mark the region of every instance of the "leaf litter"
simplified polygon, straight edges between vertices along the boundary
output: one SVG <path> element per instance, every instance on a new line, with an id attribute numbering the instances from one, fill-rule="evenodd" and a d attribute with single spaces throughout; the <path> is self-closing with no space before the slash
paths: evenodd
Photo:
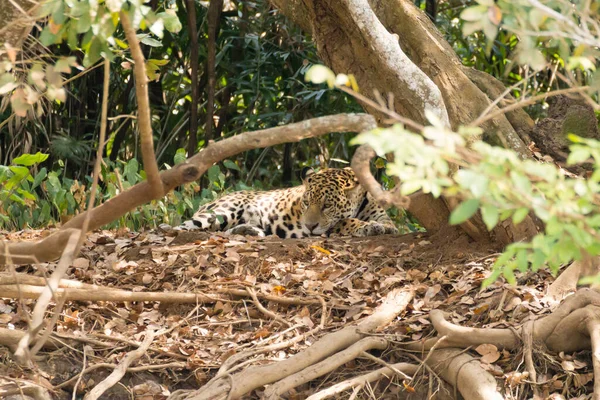
<path id="1" fill-rule="evenodd" d="M 76 383 L 78 394 L 85 393 L 108 375 L 125 354 L 138 346 L 144 331 L 149 328 L 174 328 L 166 334 L 157 337 L 145 356 L 132 365 L 132 369 L 120 383 L 105 393 L 107 399 L 130 399 L 132 394 L 139 399 L 165 399 L 176 389 L 197 389 L 215 375 L 222 363 L 240 352 L 278 343 L 290 343 L 276 351 L 254 354 L 243 368 L 284 359 L 307 348 L 321 336 L 369 315 L 389 290 L 412 285 L 417 294 L 404 315 L 380 333 L 397 342 L 417 341 L 435 335 L 427 314 L 434 309 L 445 310 L 451 322 L 465 326 L 483 328 L 510 327 L 549 313 L 556 306 L 544 300 L 544 291 L 553 279 L 548 272 L 517 274 L 518 286 L 510 286 L 501 280 L 482 290 L 481 283 L 489 274 L 498 250 L 463 240 L 437 241 L 425 234 L 363 238 L 335 238 L 279 239 L 274 237 L 260 238 L 191 232 L 181 232 L 175 236 L 155 231 L 136 233 L 122 231 L 97 231 L 89 234 L 79 257 L 75 259 L 65 278 L 92 284 L 138 292 L 174 292 L 203 294 L 216 300 L 197 305 L 153 302 L 67 302 L 61 311 L 53 337 L 69 344 L 56 350 L 43 350 L 35 369 L 26 369 L 13 362 L 7 348 L 1 351 L 0 376 L 45 384 L 60 399 L 70 399 Z M 536 361 L 541 392 L 550 398 L 575 398 L 590 391 L 593 379 L 589 352 L 553 355 L 543 351 Z M 491 344 L 484 344 L 469 350 L 508 392 L 515 393 L 528 379 L 520 353 L 510 353 Z M 430 376 L 425 372 L 411 382 L 390 379 L 370 389 L 381 398 L 426 398 Z M 357 359 L 344 368 L 294 390 L 290 398 L 302 399 L 361 370 L 365 373 L 379 366 L 370 360 Z M 2 299 L 0 303 L 0 327 L 24 330 L 35 300 Z M 40 276 L 53 271 L 54 263 L 16 267 L 17 272 Z M 3 235 L 9 240 L 30 240 L 46 236 L 49 231 L 22 231 Z M 379 356 L 389 363 L 415 361 L 399 348 Z M 90 348 L 85 367 L 87 372 L 77 381 L 83 366 L 83 345 Z M 311 336 L 298 341 L 290 340 L 323 324 L 322 328 Z M 255 290 L 262 309 L 245 292 Z M 257 390 L 250 398 L 259 398 L 261 393 Z M 298 299 L 310 300 L 301 305 Z"/>

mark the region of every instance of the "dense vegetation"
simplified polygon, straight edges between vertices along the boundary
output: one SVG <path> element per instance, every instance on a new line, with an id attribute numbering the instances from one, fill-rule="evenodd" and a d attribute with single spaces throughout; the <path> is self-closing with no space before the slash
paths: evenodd
<path id="1" fill-rule="evenodd" d="M 304 74 L 311 65 L 319 62 L 312 40 L 287 20 L 266 1 L 234 2 L 222 13 L 217 27 L 214 107 L 209 111 L 207 58 L 209 44 L 206 6 L 195 2 L 199 74 L 197 102 L 192 102 L 192 50 L 196 41 L 191 41 L 186 3 L 171 0 L 150 2 L 153 12 L 163 16 L 174 10 L 181 24 L 172 19 L 161 40 L 151 33 L 141 37 L 147 60 L 156 149 L 159 165 L 167 167 L 183 160 L 186 155 L 204 146 L 207 141 L 323 115 L 361 110 L 353 98 L 341 92 L 305 83 Z M 42 84 L 35 79 L 52 79 L 50 70 L 43 71 L 39 60 L 58 59 L 53 74 L 66 73 L 64 91 L 47 92 L 35 112 L 19 112 L 18 102 L 2 102 L 0 121 L 0 227 L 12 229 L 43 226 L 81 211 L 89 184 L 99 129 L 102 76 L 100 67 L 80 71 L 65 65 L 65 57 L 70 66 L 98 65 L 101 50 L 117 60 L 111 70 L 109 108 L 109 134 L 102 173 L 99 200 L 106 200 L 144 178 L 143 168 L 138 161 L 138 143 L 132 116 L 136 110 L 130 61 L 119 51 L 124 39 L 119 29 L 114 34 L 117 44 L 110 48 L 86 42 L 86 34 L 59 42 L 51 24 L 29 37 L 26 55 L 32 60 L 18 71 L 34 92 L 43 92 Z M 155 204 L 147 205 L 117 223 L 134 229 L 163 222 L 176 224 L 200 202 L 209 200 L 224 190 L 250 187 L 267 188 L 290 185 L 298 182 L 298 172 L 303 166 L 338 165 L 350 159 L 354 149 L 349 143 L 351 135 L 332 135 L 303 142 L 248 152 L 213 168 L 198 186 L 192 185 Z M 510 85 L 520 82 L 512 91 L 516 97 L 560 86 L 561 82 L 545 73 L 531 73 L 528 68 L 514 65 L 518 41 L 515 34 L 503 31 L 490 43 L 481 33 L 463 36 L 464 22 L 458 18 L 465 7 L 475 2 L 440 2 L 434 19 L 465 64 L 490 73 Z M 47 10 L 55 23 L 64 22 L 61 8 Z M 77 32 L 89 32 L 91 22 L 77 19 Z M 191 107 L 198 105 L 198 119 L 193 125 L 190 120 Z M 20 162 L 20 155 L 40 152 L 38 156 Z M 549 56 L 559 59 L 558 51 L 549 48 Z M 388 187 L 392 183 L 381 173 L 384 184 Z M 210 117 L 212 126 L 205 125 Z"/>

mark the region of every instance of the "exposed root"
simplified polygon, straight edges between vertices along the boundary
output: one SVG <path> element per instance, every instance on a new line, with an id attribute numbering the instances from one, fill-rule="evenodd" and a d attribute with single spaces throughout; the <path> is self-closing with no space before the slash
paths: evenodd
<path id="1" fill-rule="evenodd" d="M 351 358 L 348 354 L 360 355 L 365 349 L 377 347 L 384 349 L 387 345 L 387 341 L 379 338 L 368 338 L 355 347 L 353 345 L 365 338 L 364 332 L 371 332 L 391 322 L 397 315 L 405 310 L 415 294 L 411 291 L 397 290 L 389 293 L 382 303 L 371 316 L 367 317 L 355 326 L 348 326 L 339 331 L 326 335 L 304 351 L 281 362 L 253 367 L 234 375 L 226 374 L 218 375 L 200 390 L 187 394 L 180 392 L 173 393 L 172 399 L 186 399 L 190 400 L 211 399 L 237 399 L 259 387 L 276 382 L 275 389 L 269 388 L 273 395 L 290 389 L 301 383 L 310 377 L 315 377 L 327 372 L 329 366 L 335 368 L 335 360 L 343 354 Z M 317 364 L 323 367 L 316 376 L 310 372 Z M 350 348 L 354 348 L 345 353 L 343 351 Z M 298 373 L 306 369 L 305 373 Z"/>
<path id="2" fill-rule="evenodd" d="M 328 388 L 318 392 L 308 397 L 307 400 L 321 400 L 336 396 L 345 391 L 355 388 L 361 389 L 363 387 L 368 383 L 376 381 L 385 377 L 389 377 L 398 373 L 395 371 L 400 371 L 404 374 L 409 375 L 415 374 L 418 369 L 418 366 L 407 363 L 397 363 L 391 365 L 388 367 L 384 367 L 366 374 L 357 376 L 338 383 Z"/>
<path id="3" fill-rule="evenodd" d="M 495 378 L 481 367 L 479 360 L 473 358 L 462 349 L 444 349 L 434 351 L 428 359 L 428 363 L 436 373 L 458 390 L 465 399 L 474 400 L 503 400 L 504 396 L 498 391 Z"/>
<path id="4" fill-rule="evenodd" d="M 84 398 L 84 400 L 96 400 L 105 392 L 120 381 L 127 371 L 130 365 L 136 360 L 140 358 L 144 355 L 156 336 L 154 332 L 150 331 L 146 331 L 146 336 L 139 348 L 127 354 L 111 374 L 92 389 Z"/>
<path id="5" fill-rule="evenodd" d="M 461 327 L 446 320 L 442 312 L 435 310 L 430 313 L 432 324 L 441 336 L 418 343 L 405 346 L 412 350 L 422 351 L 454 347 L 462 349 L 482 344 L 491 344 L 504 349 L 516 349 L 523 345 L 526 368 L 534 383 L 533 392 L 537 395 L 537 376 L 533 362 L 533 343 L 539 343 L 555 353 L 563 352 L 568 353 L 589 349 L 593 350 L 595 383 L 594 392 L 595 399 L 600 399 L 600 358 L 600 292 L 590 289 L 581 289 L 562 303 L 552 314 L 534 321 L 530 321 L 515 329 L 481 329 Z M 495 388 L 496 384 L 493 377 L 475 363 L 471 363 L 471 357 L 465 354 L 456 355 L 460 350 L 453 349 L 448 353 L 444 350 L 435 350 L 426 357 L 426 363 L 448 382 L 454 385 L 466 399 L 487 399 L 502 398 Z M 451 359 L 450 363 L 441 369 L 437 362 Z M 465 371 L 461 372 L 464 364 Z M 464 373 L 464 378 L 460 377 Z"/>

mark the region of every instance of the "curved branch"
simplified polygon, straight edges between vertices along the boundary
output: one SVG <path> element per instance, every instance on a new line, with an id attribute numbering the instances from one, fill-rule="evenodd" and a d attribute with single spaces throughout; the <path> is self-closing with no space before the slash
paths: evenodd
<path id="1" fill-rule="evenodd" d="M 375 151 L 367 144 L 363 144 L 356 150 L 351 162 L 351 166 L 362 186 L 373 196 L 380 206 L 386 209 L 393 205 L 399 208 L 409 209 L 411 201 L 410 196 L 402 196 L 397 189 L 393 191 L 384 191 L 370 171 L 370 160 L 376 156 Z"/>
<path id="2" fill-rule="evenodd" d="M 161 197 L 178 186 L 197 180 L 215 163 L 244 151 L 271 146 L 287 142 L 297 142 L 304 139 L 335 132 L 359 132 L 373 128 L 375 119 L 367 114 L 338 114 L 273 128 L 245 133 L 211 144 L 189 159 L 184 163 L 176 165 L 172 169 L 161 172 L 159 176 L 162 181 Z M 122 216 L 131 210 L 156 198 L 152 190 L 152 184 L 147 180 L 136 185 L 92 210 L 79 214 L 64 225 L 62 229 L 39 242 L 0 242 L 0 266 L 6 265 L 9 253 L 14 264 L 25 264 L 35 262 L 45 262 L 57 259 L 62 252 L 70 235 L 67 231 L 71 228 L 80 229 L 88 213 L 90 214 L 88 231 L 96 229 Z"/>

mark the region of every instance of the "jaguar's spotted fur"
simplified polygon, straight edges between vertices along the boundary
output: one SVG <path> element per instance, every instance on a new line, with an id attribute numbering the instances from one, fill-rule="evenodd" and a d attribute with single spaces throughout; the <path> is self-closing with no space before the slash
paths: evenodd
<path id="1" fill-rule="evenodd" d="M 264 236 L 274 234 L 282 238 L 296 238 L 314 235 L 331 234 L 358 236 L 368 236 L 398 232 L 388 215 L 359 184 L 353 171 L 349 168 L 342 169 L 327 169 L 317 172 L 307 173 L 303 178 L 303 185 L 286 189 L 266 191 L 244 191 L 231 193 L 201 207 L 190 220 L 185 222 L 183 227 L 189 229 L 198 229 Z"/>

